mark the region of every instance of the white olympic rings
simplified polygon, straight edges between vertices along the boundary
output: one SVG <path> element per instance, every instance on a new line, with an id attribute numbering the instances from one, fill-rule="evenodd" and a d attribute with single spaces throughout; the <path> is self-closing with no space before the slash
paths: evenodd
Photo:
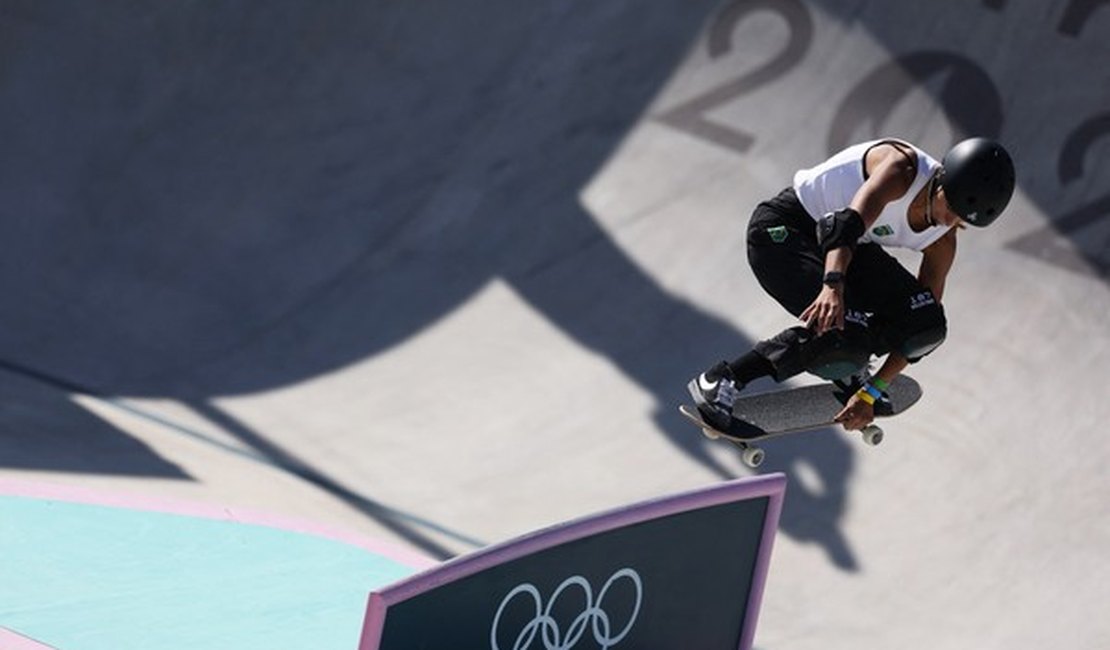
<path id="1" fill-rule="evenodd" d="M 515 640 L 511 650 L 528 650 L 538 635 L 541 639 L 544 650 L 569 650 L 575 647 L 589 628 L 601 650 L 607 650 L 621 641 L 629 634 L 639 614 L 643 593 L 642 582 L 637 572 L 630 568 L 623 568 L 612 575 L 602 588 L 595 604 L 590 583 L 581 576 L 573 576 L 563 581 L 552 594 L 547 606 L 543 607 L 543 599 L 538 589 L 532 584 L 524 583 L 511 590 L 501 603 L 493 620 L 490 635 L 490 650 L 501 650 L 498 643 L 498 632 L 502 616 L 507 605 L 522 593 L 530 596 L 534 604 L 535 614 L 531 621 L 522 628 Z M 603 608 L 604 599 L 610 588 L 621 578 L 628 579 L 635 588 L 636 600 L 629 619 L 619 633 L 613 635 L 609 615 Z M 575 586 L 579 587 L 585 595 L 585 609 L 572 621 L 564 636 L 557 621 L 552 616 L 552 610 L 559 597 L 568 589 Z"/>

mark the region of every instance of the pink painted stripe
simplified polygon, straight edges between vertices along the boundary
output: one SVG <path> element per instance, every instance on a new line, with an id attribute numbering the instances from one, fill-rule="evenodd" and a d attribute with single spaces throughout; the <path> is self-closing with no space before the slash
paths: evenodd
<path id="1" fill-rule="evenodd" d="M 340 528 L 303 520 L 242 508 L 232 508 L 208 504 L 134 494 L 115 493 L 78 486 L 4 478 L 0 478 L 0 495 L 75 503 L 232 522 L 271 528 L 333 540 L 360 548 L 415 569 L 426 569 L 439 563 L 435 560 L 398 545 L 369 538 Z"/>
<path id="2" fill-rule="evenodd" d="M 5 627 L 0 627 L 0 648 L 7 650 L 57 650 L 51 646 L 43 644 L 21 635 Z"/>
<path id="3" fill-rule="evenodd" d="M 768 491 L 769 503 L 759 552 L 757 557 L 752 579 L 752 587 L 747 606 L 744 626 L 742 632 L 740 648 L 745 650 L 753 647 L 755 633 L 769 571 L 770 561 L 784 503 L 786 479 L 781 473 L 776 475 L 780 487 Z"/>

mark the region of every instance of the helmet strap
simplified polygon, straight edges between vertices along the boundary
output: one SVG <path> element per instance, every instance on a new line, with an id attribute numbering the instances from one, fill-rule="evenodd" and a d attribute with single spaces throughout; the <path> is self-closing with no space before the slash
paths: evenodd
<path id="1" fill-rule="evenodd" d="M 936 188 L 937 178 L 938 174 L 934 173 L 930 179 L 927 190 L 927 199 L 925 209 L 925 216 L 927 224 L 931 227 L 934 227 L 938 225 L 933 218 L 932 213 L 932 209 Z"/>

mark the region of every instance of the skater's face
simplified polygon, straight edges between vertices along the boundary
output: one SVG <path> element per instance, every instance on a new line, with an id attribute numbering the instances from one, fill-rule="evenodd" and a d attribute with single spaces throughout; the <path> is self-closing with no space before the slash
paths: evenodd
<path id="1" fill-rule="evenodd" d="M 945 196 L 944 188 L 940 187 L 933 196 L 932 203 L 932 218 L 937 224 L 947 227 L 960 223 L 961 219 L 950 207 Z"/>

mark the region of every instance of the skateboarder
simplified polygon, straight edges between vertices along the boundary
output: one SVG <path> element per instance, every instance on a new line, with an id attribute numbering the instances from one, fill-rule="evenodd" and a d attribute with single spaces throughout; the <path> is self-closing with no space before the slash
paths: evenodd
<path id="1" fill-rule="evenodd" d="M 732 416 L 732 405 L 745 384 L 765 375 L 781 382 L 805 370 L 829 380 L 842 380 L 866 371 L 871 355 L 888 356 L 874 377 L 862 383 L 835 419 L 848 429 L 861 429 L 874 419 L 874 403 L 893 377 L 940 346 L 948 331 L 941 301 L 946 279 L 956 255 L 957 232 L 966 226 L 985 227 L 998 218 L 1011 198 L 1016 177 L 1011 157 L 999 143 L 983 138 L 971 138 L 958 143 L 938 162 L 913 144 L 897 139 L 872 140 L 849 147 L 816 166 L 796 172 L 792 186 L 756 206 L 746 233 L 749 262 L 762 288 L 803 323 L 757 343 L 750 352 L 730 362 L 720 362 L 689 382 L 688 388 L 702 417 L 712 425 L 726 431 Z M 923 253 L 916 277 L 883 248 L 907 248 Z"/>

